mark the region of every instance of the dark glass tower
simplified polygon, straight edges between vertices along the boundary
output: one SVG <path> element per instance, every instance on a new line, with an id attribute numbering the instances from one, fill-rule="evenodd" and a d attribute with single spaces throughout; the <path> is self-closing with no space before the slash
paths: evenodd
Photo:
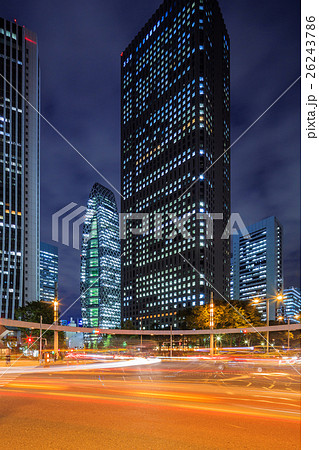
<path id="1" fill-rule="evenodd" d="M 139 236 L 128 233 L 122 241 L 122 315 L 124 321 L 131 320 L 135 326 L 149 329 L 178 327 L 183 308 L 203 304 L 210 300 L 211 282 L 221 295 L 229 297 L 230 259 L 229 240 L 220 239 L 230 214 L 230 157 L 228 152 L 222 154 L 230 145 L 230 83 L 229 38 L 218 3 L 214 0 L 177 0 L 164 2 L 121 55 L 122 109 L 121 123 L 122 167 L 122 213 L 150 213 L 149 231 Z M 168 213 L 181 217 L 186 214 L 190 216 L 185 226 L 192 238 L 186 239 L 179 234 L 172 239 L 168 236 L 175 227 Z M 198 213 L 223 213 L 223 219 L 214 221 L 214 240 L 205 239 L 206 220 L 195 219 Z M 141 228 L 141 221 L 136 219 L 130 225 Z M 163 240 L 153 233 L 163 229 Z M 196 269 L 192 268 L 181 256 L 182 254 Z M 214 162 L 210 170 L 203 173 Z"/>
<path id="2" fill-rule="evenodd" d="M 30 301 L 39 300 L 39 151 L 40 139 L 38 110 L 40 105 L 39 82 L 39 63 L 37 38 L 36 34 L 17 24 L 0 18 L 0 205 L 0 317 L 14 318 L 15 309 Z"/>
<path id="3" fill-rule="evenodd" d="M 121 268 L 120 257 L 119 220 L 116 202 L 113 192 L 96 182 L 91 191 L 88 202 L 83 231 L 81 262 L 81 296 L 83 327 L 115 328 L 120 327 L 121 317 L 120 290 Z"/>

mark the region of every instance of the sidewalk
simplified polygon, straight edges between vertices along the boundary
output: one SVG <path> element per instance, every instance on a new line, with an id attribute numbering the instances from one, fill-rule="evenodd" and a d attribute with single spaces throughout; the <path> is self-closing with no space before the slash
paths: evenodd
<path id="1" fill-rule="evenodd" d="M 21 359 L 15 358 L 11 358 L 10 364 L 8 365 L 7 365 L 5 360 L 0 360 L 0 368 L 4 367 L 8 368 L 8 367 L 12 366 L 21 367 L 19 366 L 28 367 L 35 367 L 40 366 L 39 361 L 35 359 L 33 360 L 22 358 Z M 91 363 L 93 362 L 88 360 L 84 361 L 79 361 L 77 362 L 73 360 L 60 360 L 56 362 L 50 361 L 50 366 L 68 365 L 72 365 L 85 364 Z M 44 363 L 41 364 L 44 365 Z"/>
<path id="2" fill-rule="evenodd" d="M 38 365 L 38 361 L 34 360 L 24 359 L 22 358 L 18 360 L 18 359 L 11 358 L 10 364 L 8 365 L 6 365 L 6 361 L 4 360 L 0 360 L 0 367 L 8 367 L 12 365 L 19 366 L 34 366 Z"/>

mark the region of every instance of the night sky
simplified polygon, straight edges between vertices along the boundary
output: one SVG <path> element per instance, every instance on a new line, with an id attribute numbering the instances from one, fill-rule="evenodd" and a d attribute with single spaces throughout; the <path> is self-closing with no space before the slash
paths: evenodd
<path id="1" fill-rule="evenodd" d="M 42 114 L 120 191 L 120 54 L 160 4 L 162 0 L 50 0 L 13 0 L 1 3 L 0 15 L 38 33 L 41 70 L 41 90 Z M 300 81 L 231 149 L 232 169 L 232 212 L 239 212 L 247 225 L 275 214 L 284 226 L 284 286 L 300 286 Z M 231 135 L 233 141 L 300 75 L 300 2 L 296 0 L 219 0 L 230 38 L 231 46 Z M 96 182 L 109 186 L 45 122 L 41 120 L 41 240 L 59 246 L 59 294 L 62 299 L 62 311 L 79 296 L 80 251 L 51 241 L 51 215 L 70 202 L 85 206 L 92 185 Z M 80 301 L 65 316 L 80 317 Z"/>

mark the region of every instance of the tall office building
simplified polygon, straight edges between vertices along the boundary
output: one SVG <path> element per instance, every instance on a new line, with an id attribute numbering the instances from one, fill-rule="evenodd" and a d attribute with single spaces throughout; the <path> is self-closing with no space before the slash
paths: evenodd
<path id="1" fill-rule="evenodd" d="M 232 286 L 234 300 L 246 300 L 259 298 L 261 300 L 265 298 L 270 299 L 270 320 L 275 320 L 277 308 L 280 306 L 275 299 L 279 294 L 282 294 L 283 286 L 282 251 L 282 236 L 283 232 L 282 227 L 277 218 L 273 217 L 269 217 L 248 227 L 249 236 L 233 235 L 233 247 L 232 270 L 233 275 Z M 263 319 L 266 319 L 266 302 L 260 302 L 257 307 L 262 315 Z"/>
<path id="2" fill-rule="evenodd" d="M 121 186 L 123 198 L 121 208 L 128 218 L 125 222 L 127 229 L 126 238 L 122 240 L 122 318 L 133 322 L 134 326 L 149 329 L 160 329 L 179 326 L 178 318 L 183 308 L 203 304 L 209 301 L 212 288 L 210 283 L 224 296 L 229 297 L 230 259 L 229 240 L 220 238 L 230 215 L 230 152 L 223 153 L 230 145 L 230 45 L 228 35 L 217 0 L 166 0 L 158 9 L 121 55 L 121 151 L 122 159 Z M 206 213 L 223 213 L 223 219 L 214 222 L 214 240 L 206 239 Z M 177 228 L 173 216 L 184 217 L 187 213 L 189 217 L 185 224 L 190 236 L 170 235 Z M 142 228 L 141 220 L 130 214 L 149 213 L 149 221 L 144 221 L 144 231 L 138 236 L 129 232 L 130 227 Z M 203 214 L 202 220 L 196 219 L 196 214 Z"/>
<path id="3" fill-rule="evenodd" d="M 233 268 L 233 257 L 231 257 L 230 272 L 230 299 L 234 299 L 234 286 L 233 288 L 234 283 Z"/>
<path id="4" fill-rule="evenodd" d="M 121 252 L 120 254 L 119 220 L 116 202 L 113 192 L 98 183 L 95 183 L 89 197 L 83 230 L 81 262 L 81 296 L 83 327 L 113 328 L 120 327 L 121 319 L 120 306 Z"/>
<path id="5" fill-rule="evenodd" d="M 283 293 L 284 299 L 285 313 L 285 317 L 290 319 L 293 322 L 298 322 L 300 321 L 300 317 L 296 318 L 295 316 L 299 316 L 301 312 L 301 291 L 299 288 L 293 287 L 289 287 L 291 288 L 284 289 Z"/>
<path id="6" fill-rule="evenodd" d="M 55 287 L 58 282 L 58 247 L 42 242 L 40 244 L 40 300 L 49 301 L 54 301 L 55 295 Z"/>
<path id="7" fill-rule="evenodd" d="M 35 33 L 13 22 L 0 18 L 0 205 L 0 311 L 1 317 L 14 318 L 15 309 L 30 301 L 39 300 L 39 150 L 40 140 L 39 115 L 33 108 L 38 110 L 40 105 L 39 68 L 37 37 Z"/>

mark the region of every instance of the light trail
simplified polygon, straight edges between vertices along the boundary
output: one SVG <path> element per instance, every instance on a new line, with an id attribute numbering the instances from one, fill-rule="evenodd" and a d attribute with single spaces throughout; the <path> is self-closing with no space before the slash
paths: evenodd
<path id="1" fill-rule="evenodd" d="M 4 373 L 11 374 L 26 374 L 45 373 L 66 372 L 75 371 L 107 369 L 123 367 L 129 367 L 143 365 L 159 364 L 161 360 L 157 358 L 149 359 L 139 358 L 135 358 L 137 359 L 127 361 L 111 362 L 96 363 L 81 365 L 74 365 L 54 367 L 14 367 L 4 368 L 5 370 L 1 371 L 0 369 L 0 374 Z"/>
<path id="2" fill-rule="evenodd" d="M 184 409 L 196 412 L 217 414 L 224 413 L 234 415 L 272 418 L 284 420 L 300 421 L 300 410 L 288 410 L 269 408 L 262 408 L 245 403 L 245 405 L 226 404 L 221 401 L 212 405 L 207 405 L 175 401 L 166 399 L 140 398 L 123 397 L 123 392 L 121 396 L 78 393 L 56 392 L 34 393 L 30 393 L 22 391 L 11 391 L 5 390 L 0 395 L 15 396 L 18 392 L 19 396 L 35 398 L 52 399 L 57 399 L 81 402 L 94 402 L 106 404 L 121 404 L 125 405 L 130 404 L 141 407 L 167 409 Z M 236 400 L 243 401 L 239 396 Z"/>

